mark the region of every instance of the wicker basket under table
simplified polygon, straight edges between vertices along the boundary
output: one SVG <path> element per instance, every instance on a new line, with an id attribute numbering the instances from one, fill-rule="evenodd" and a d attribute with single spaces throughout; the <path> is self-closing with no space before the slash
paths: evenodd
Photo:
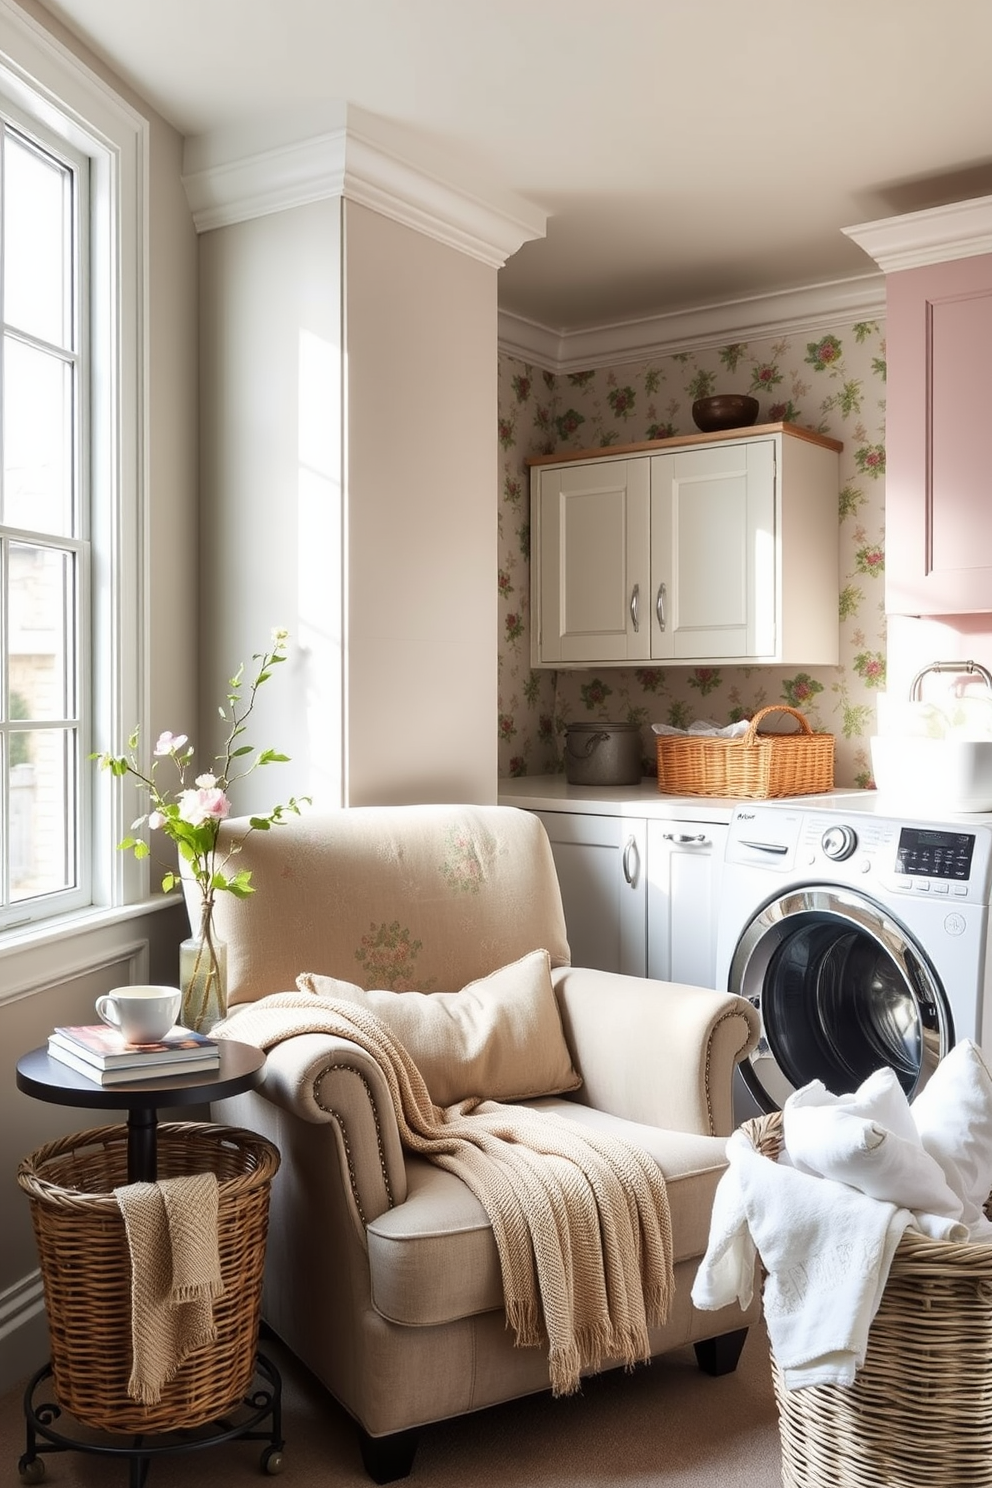
<path id="1" fill-rule="evenodd" d="M 988 1488 L 992 1488 L 992 1244 L 955 1244 L 932 1241 L 908 1231 L 897 1247 L 879 1308 L 871 1325 L 865 1361 L 852 1386 L 820 1385 L 788 1391 L 773 1354 L 772 1375 L 779 1415 L 783 1488 Z M 775 1157 L 781 1143 L 781 1112 L 744 1123 L 744 1129 L 758 1150 Z"/>
<path id="2" fill-rule="evenodd" d="M 54 1389 L 59 1405 L 88 1427 L 127 1434 L 167 1432 L 215 1421 L 244 1397 L 255 1372 L 271 1180 L 280 1164 L 274 1145 L 251 1131 L 206 1123 L 163 1123 L 156 1129 L 159 1179 L 212 1171 L 218 1179 L 218 1235 L 223 1294 L 213 1304 L 218 1339 L 190 1353 L 154 1406 L 133 1400 L 126 1392 L 131 1369 L 131 1264 L 123 1218 L 112 1190 L 127 1183 L 127 1127 L 109 1126 L 77 1133 L 44 1146 L 21 1162 L 17 1182 L 28 1195 L 40 1259 L 49 1328 Z"/>
<path id="3" fill-rule="evenodd" d="M 756 712 L 743 736 L 733 739 L 691 734 L 658 735 L 656 744 L 658 787 L 665 794 L 760 799 L 820 793 L 834 788 L 834 736 L 814 732 L 805 716 L 795 708 L 773 705 Z M 759 733 L 759 724 L 771 713 L 785 713 L 799 721 L 799 730 L 787 733 Z"/>

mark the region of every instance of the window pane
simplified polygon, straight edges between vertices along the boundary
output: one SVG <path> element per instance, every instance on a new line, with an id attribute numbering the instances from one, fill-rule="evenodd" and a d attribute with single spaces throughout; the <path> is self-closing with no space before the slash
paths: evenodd
<path id="1" fill-rule="evenodd" d="M 8 735 L 10 848 L 10 899 L 19 902 L 75 886 L 75 846 L 73 832 L 76 797 L 76 730 L 67 729 L 16 731 Z"/>
<path id="2" fill-rule="evenodd" d="M 72 467 L 72 391 L 71 368 L 61 359 L 7 337 L 4 344 L 4 521 L 9 525 L 57 535 L 73 536 Z"/>
<path id="3" fill-rule="evenodd" d="M 71 346 L 71 285 L 69 257 L 72 245 L 67 229 L 70 204 L 67 189 L 68 173 L 58 164 L 25 146 L 9 133 L 5 137 L 4 160 L 5 183 L 3 220 L 4 240 L 3 281 L 5 323 L 57 346 Z"/>
<path id="4" fill-rule="evenodd" d="M 10 542 L 8 564 L 9 700 L 8 715 L 11 720 L 67 720 L 75 714 L 75 681 L 70 658 L 74 652 L 75 626 L 74 588 L 75 562 L 72 554 L 42 547 Z"/>

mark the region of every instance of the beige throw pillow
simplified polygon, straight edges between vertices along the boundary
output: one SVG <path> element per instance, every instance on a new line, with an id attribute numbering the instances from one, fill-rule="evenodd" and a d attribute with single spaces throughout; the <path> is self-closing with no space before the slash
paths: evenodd
<path id="1" fill-rule="evenodd" d="M 452 994 L 366 990 L 352 983 L 308 972 L 297 977 L 298 988 L 325 998 L 358 1003 L 377 1016 L 406 1049 L 421 1072 L 434 1103 L 444 1108 L 468 1097 L 513 1101 L 577 1089 L 582 1080 L 574 1069 L 564 1035 L 550 974 L 550 958 L 547 950 L 537 950 Z"/>

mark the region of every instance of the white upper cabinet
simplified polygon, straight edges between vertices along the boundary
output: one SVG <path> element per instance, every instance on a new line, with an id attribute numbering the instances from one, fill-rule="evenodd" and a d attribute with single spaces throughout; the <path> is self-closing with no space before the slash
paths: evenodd
<path id="1" fill-rule="evenodd" d="M 618 459 L 557 466 L 544 470 L 535 492 L 532 534 L 536 523 L 549 538 L 531 555 L 546 613 L 555 619 L 547 629 L 547 663 L 559 665 L 633 661 L 650 658 L 651 639 L 649 622 L 650 468 L 648 461 Z"/>
<path id="2" fill-rule="evenodd" d="M 766 425 L 743 436 L 703 435 L 572 457 L 542 457 L 532 462 L 532 666 L 557 668 L 632 664 L 637 662 L 836 664 L 838 659 L 838 443 L 786 425 Z"/>

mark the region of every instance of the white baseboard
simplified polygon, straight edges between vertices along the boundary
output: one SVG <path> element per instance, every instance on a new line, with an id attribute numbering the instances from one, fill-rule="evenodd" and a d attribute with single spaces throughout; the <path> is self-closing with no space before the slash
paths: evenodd
<path id="1" fill-rule="evenodd" d="M 41 1273 L 36 1269 L 0 1294 L 0 1395 L 25 1383 L 46 1361 L 50 1352 Z"/>

